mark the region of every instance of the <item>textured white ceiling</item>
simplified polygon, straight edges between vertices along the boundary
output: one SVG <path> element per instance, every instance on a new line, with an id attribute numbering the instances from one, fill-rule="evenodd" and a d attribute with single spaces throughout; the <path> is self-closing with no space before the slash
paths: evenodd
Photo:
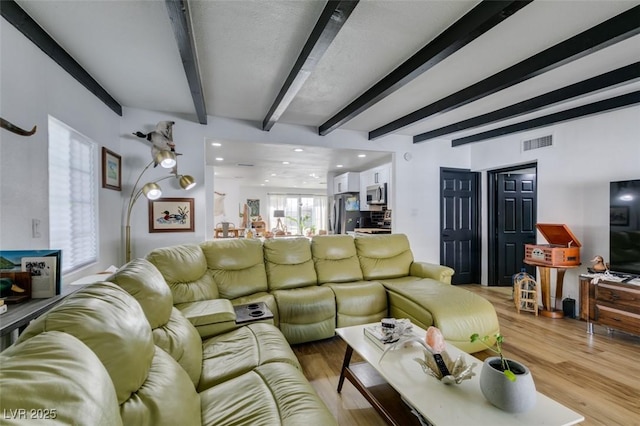
<path id="1" fill-rule="evenodd" d="M 176 113 L 195 118 L 195 110 L 168 16 L 164 0 L 93 1 L 17 0 L 18 4 L 30 15 L 123 106 Z M 262 122 L 325 5 L 321 0 L 189 0 L 207 112 L 211 115 Z M 281 122 L 309 126 L 319 126 L 412 55 L 476 5 L 479 1 L 393 0 L 361 0 L 282 117 Z M 347 129 L 369 131 L 476 82 L 639 4 L 636 0 L 593 1 L 571 0 L 564 1 L 536 0 L 397 91 L 342 126 Z M 496 109 L 640 60 L 640 36 L 636 36 L 448 113 L 436 115 L 403 129 L 399 133 L 413 135 Z M 250 162 L 265 161 L 264 169 L 291 155 L 291 150 L 280 151 L 272 146 Z M 319 154 L 315 161 L 329 172 L 333 152 L 329 150 Z M 630 84 L 595 96 L 603 98 L 637 89 L 637 85 Z M 548 109 L 552 111 L 583 104 L 594 97 L 587 97 Z M 345 159 L 353 153 L 337 152 Z M 544 110 L 532 115 L 545 115 Z"/>

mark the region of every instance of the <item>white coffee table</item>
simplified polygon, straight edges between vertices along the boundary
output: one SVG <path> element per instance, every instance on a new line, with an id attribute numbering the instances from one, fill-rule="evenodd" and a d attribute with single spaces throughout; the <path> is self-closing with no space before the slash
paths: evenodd
<path id="1" fill-rule="evenodd" d="M 460 426 L 485 424 L 510 426 L 515 425 L 529 425 L 533 426 L 550 425 L 563 426 L 576 424 L 585 420 L 583 416 L 538 392 L 535 407 L 524 413 L 508 413 L 493 406 L 484 397 L 480 389 L 479 378 L 483 361 L 461 351 L 452 345 L 447 345 L 447 351 L 454 359 L 460 354 L 464 354 L 467 364 L 478 363 L 474 370 L 476 376 L 457 385 L 445 385 L 423 372 L 421 366 L 412 358 L 423 358 L 422 348 L 416 345 L 388 352 L 380 363 L 379 361 L 383 352 L 363 334 L 363 329 L 366 325 L 337 328 L 336 333 L 346 342 L 347 347 L 338 387 L 339 393 L 346 377 L 372 404 L 388 423 L 393 424 L 397 423 L 358 378 L 356 365 L 350 365 L 351 356 L 354 350 L 372 367 L 400 394 L 402 398 L 423 416 L 423 420 L 430 424 L 439 426 L 451 425 Z M 414 325 L 414 334 L 424 337 L 426 331 Z"/>

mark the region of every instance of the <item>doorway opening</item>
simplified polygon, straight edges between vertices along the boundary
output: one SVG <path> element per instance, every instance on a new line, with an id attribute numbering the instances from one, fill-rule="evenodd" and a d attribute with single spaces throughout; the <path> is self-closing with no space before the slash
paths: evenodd
<path id="1" fill-rule="evenodd" d="M 523 270 L 535 277 L 535 268 L 524 263 L 525 254 L 524 249 L 525 244 L 534 244 L 536 239 L 537 193 L 537 163 L 532 163 L 489 171 L 487 175 L 488 187 L 488 286 L 511 286 L 513 275 Z"/>

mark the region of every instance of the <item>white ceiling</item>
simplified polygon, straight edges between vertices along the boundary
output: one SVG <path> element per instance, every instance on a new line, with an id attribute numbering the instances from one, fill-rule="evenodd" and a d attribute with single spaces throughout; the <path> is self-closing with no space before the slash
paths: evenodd
<path id="1" fill-rule="evenodd" d="M 196 119 L 196 114 L 164 0 L 93 1 L 17 0 L 18 4 L 42 27 L 123 106 L 179 114 Z M 260 126 L 325 5 L 324 1 L 282 0 L 188 0 L 192 21 L 207 114 L 252 121 Z M 478 1 L 392 0 L 361 0 L 278 122 L 318 127 L 474 7 Z M 368 132 L 489 76 L 637 5 L 640 1 L 554 1 L 536 0 L 341 127 Z M 401 134 L 414 135 L 490 111 L 640 60 L 640 34 L 449 112 L 439 114 L 397 131 Z M 300 159 L 289 147 L 248 150 L 239 145 L 235 152 L 224 155 L 234 160 L 232 174 L 241 172 L 234 164 L 241 162 L 266 163 L 250 169 L 262 169 L 284 174 L 286 170 L 277 169 L 276 161 Z M 347 158 L 355 153 L 307 148 L 318 163 L 322 158 L 327 170 L 311 171 L 324 177 L 338 158 Z M 596 95 L 602 98 L 639 89 L 637 82 Z M 557 110 L 590 102 L 592 96 L 553 107 Z M 226 145 L 216 151 L 209 144 L 208 158 L 232 147 Z M 549 112 L 545 110 L 514 120 L 519 121 Z M 460 137 L 476 132 L 468 130 L 451 136 Z M 249 151 L 254 152 L 253 158 L 241 156 Z"/>
<path id="2" fill-rule="evenodd" d="M 387 152 L 371 151 L 360 151 L 345 149 L 333 149 L 315 146 L 274 145 L 240 142 L 236 141 L 228 142 L 212 139 L 207 139 L 207 164 L 213 164 L 216 178 L 238 179 L 241 186 L 262 186 L 270 188 L 293 188 L 315 190 L 323 190 L 327 188 L 327 174 L 331 177 L 347 171 L 359 172 L 381 164 L 391 162 L 392 154 Z M 220 157 L 223 161 L 216 161 Z"/>

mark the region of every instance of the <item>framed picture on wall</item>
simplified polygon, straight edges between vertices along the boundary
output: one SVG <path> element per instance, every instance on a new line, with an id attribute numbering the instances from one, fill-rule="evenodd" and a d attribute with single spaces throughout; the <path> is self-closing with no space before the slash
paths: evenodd
<path id="1" fill-rule="evenodd" d="M 119 191 L 121 191 L 121 156 L 102 146 L 102 187 Z"/>
<path id="2" fill-rule="evenodd" d="M 164 232 L 194 232 L 194 198 L 162 198 L 149 201 L 149 233 Z"/>
<path id="3" fill-rule="evenodd" d="M 260 200 L 258 199 L 247 199 L 247 204 L 249 211 L 249 216 L 251 217 L 255 217 L 260 215 Z"/>

